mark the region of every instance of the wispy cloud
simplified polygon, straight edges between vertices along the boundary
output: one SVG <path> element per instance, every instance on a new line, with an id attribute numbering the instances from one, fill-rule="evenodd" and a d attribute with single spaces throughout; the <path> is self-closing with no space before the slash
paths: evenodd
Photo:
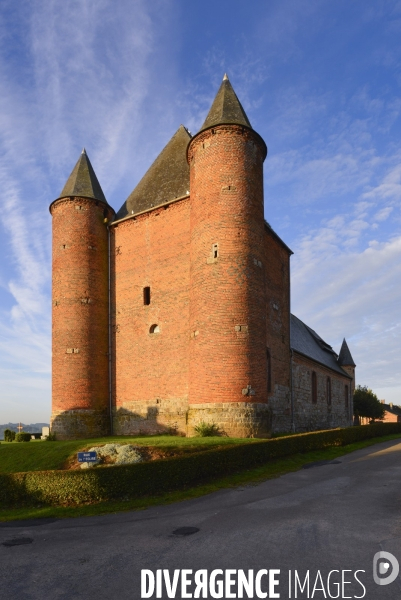
<path id="1" fill-rule="evenodd" d="M 397 155 L 395 158 L 399 163 L 386 175 L 381 183 L 363 194 L 363 198 L 378 200 L 388 200 L 401 201 L 401 155 Z"/>
<path id="2" fill-rule="evenodd" d="M 299 240 L 294 258 L 292 271 L 293 309 L 296 314 L 314 328 L 339 350 L 342 337 L 347 337 L 355 360 L 359 367 L 357 371 L 358 380 L 374 388 L 398 386 L 400 380 L 399 351 L 401 339 L 401 326 L 398 309 L 401 304 L 401 290 L 399 284 L 401 277 L 401 235 L 396 235 L 384 243 L 371 239 L 362 250 L 355 249 L 361 242 L 362 233 L 371 227 L 368 220 L 354 220 L 351 213 L 338 216 Z"/>
<path id="3" fill-rule="evenodd" d="M 401 300 L 401 238 L 400 234 L 401 158 L 398 147 L 390 143 L 383 149 L 377 139 L 399 116 L 399 107 L 391 98 L 372 95 L 365 86 L 353 94 L 339 111 L 333 110 L 334 98 L 327 92 L 314 98 L 297 86 L 288 102 L 283 97 L 274 113 L 272 136 L 280 144 L 278 152 L 268 159 L 266 166 L 267 198 L 266 214 L 273 213 L 292 238 L 286 240 L 295 252 L 292 261 L 292 310 L 339 350 L 343 336 L 347 338 L 358 366 L 357 373 L 358 381 L 381 390 L 399 390 L 401 375 L 398 350 L 401 346 L 401 327 L 399 315 Z M 283 121 L 287 124 L 284 129 L 286 144 L 294 146 L 292 150 L 283 149 L 279 126 Z M 273 211 L 278 197 L 281 201 L 280 210 Z M 295 217 L 298 221 L 298 233 L 291 225 Z M 288 214 L 283 218 L 283 203 Z"/>
<path id="4" fill-rule="evenodd" d="M 399 4 L 391 0 L 376 8 L 359 5 L 359 18 L 351 4 L 322 3 L 317 0 L 260 3 L 239 22 L 235 11 L 244 7 L 233 0 L 229 27 L 221 27 L 224 4 L 215 3 L 212 21 L 180 23 L 180 6 L 170 0 L 68 0 L 34 0 L 20 3 L 4 0 L 0 17 L 0 247 L 0 291 L 7 300 L 0 307 L 0 357 L 6 394 L 0 405 L 0 416 L 20 403 L 35 421 L 46 419 L 49 411 L 51 219 L 46 208 L 61 190 L 84 145 L 110 203 L 117 209 L 181 122 L 196 132 L 206 115 L 226 69 L 253 125 L 270 146 L 266 167 L 266 217 L 280 231 L 285 227 L 285 240 L 293 249 L 293 310 L 338 348 L 343 336 L 347 336 L 359 367 L 358 378 L 370 385 L 398 386 L 400 335 L 397 307 L 400 300 L 400 234 L 401 156 L 399 151 L 401 104 L 398 91 L 400 54 L 398 40 Z"/>
<path id="5" fill-rule="evenodd" d="M 51 222 L 47 207 L 60 191 L 77 158 L 82 146 L 86 145 L 102 185 L 112 202 L 114 193 L 121 205 L 124 199 L 119 192 L 122 180 L 129 177 L 132 187 L 145 155 L 136 160 L 136 149 L 143 131 L 143 104 L 152 92 L 152 61 L 157 44 L 155 29 L 169 13 L 170 2 L 153 2 L 152 10 L 158 9 L 159 18 L 150 18 L 150 6 L 143 0 L 125 1 L 115 4 L 106 0 L 59 3 L 54 0 L 25 4 L 25 11 L 10 8 L 0 21 L 0 152 L 2 157 L 0 170 L 1 204 L 0 219 L 4 233 L 0 243 L 2 256 L 7 258 L 0 267 L 0 282 L 14 300 L 10 309 L 0 308 L 0 360 L 7 373 L 7 384 L 0 408 L 0 421 L 19 415 L 25 420 L 47 420 L 50 409 L 50 244 Z M 19 40 L 10 39 L 10 30 L 18 32 Z M 23 47 L 24 56 L 16 56 L 19 44 Z M 151 108 L 157 111 L 157 102 Z"/>

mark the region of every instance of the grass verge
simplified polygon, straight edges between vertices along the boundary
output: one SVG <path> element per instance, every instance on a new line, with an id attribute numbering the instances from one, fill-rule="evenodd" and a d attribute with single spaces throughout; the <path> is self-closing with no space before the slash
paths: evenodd
<path id="1" fill-rule="evenodd" d="M 217 478 L 208 483 L 189 487 L 183 490 L 169 492 L 155 496 L 132 499 L 125 501 L 109 501 L 77 506 L 57 507 L 48 506 L 44 507 L 25 507 L 13 509 L 0 509 L 0 522 L 37 518 L 62 518 L 100 515 L 135 510 L 143 510 L 150 507 L 163 505 L 199 497 L 226 488 L 255 484 L 268 479 L 275 478 L 300 469 L 304 465 L 310 462 L 333 459 L 378 443 L 401 438 L 399 433 L 356 442 L 343 447 L 336 446 L 320 450 L 295 455 L 280 459 L 274 459 L 263 465 L 258 467 L 241 471 L 237 473 Z"/>
<path id="2" fill-rule="evenodd" d="M 85 450 L 93 446 L 108 443 L 128 443 L 139 446 L 150 446 L 159 448 L 169 454 L 180 455 L 225 446 L 248 443 L 254 443 L 261 440 L 252 439 L 217 437 L 209 437 L 189 438 L 174 436 L 162 435 L 158 436 L 113 436 L 82 440 L 48 442 L 40 440 L 27 443 L 2 442 L 0 446 L 0 473 L 13 473 L 62 469 L 67 460 L 79 451 Z"/>

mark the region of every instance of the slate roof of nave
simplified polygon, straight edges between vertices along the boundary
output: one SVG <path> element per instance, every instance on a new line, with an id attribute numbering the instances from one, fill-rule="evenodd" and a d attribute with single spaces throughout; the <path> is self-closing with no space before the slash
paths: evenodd
<path id="1" fill-rule="evenodd" d="M 291 315 L 291 348 L 297 352 L 333 370 L 346 377 L 350 377 L 341 367 L 338 363 L 338 357 L 333 348 L 322 339 L 315 331 L 310 328 L 294 315 Z"/>
<path id="2" fill-rule="evenodd" d="M 116 220 L 138 213 L 183 196 L 189 193 L 189 167 L 186 157 L 186 151 L 191 135 L 182 124 L 177 131 L 166 145 L 116 214 Z"/>

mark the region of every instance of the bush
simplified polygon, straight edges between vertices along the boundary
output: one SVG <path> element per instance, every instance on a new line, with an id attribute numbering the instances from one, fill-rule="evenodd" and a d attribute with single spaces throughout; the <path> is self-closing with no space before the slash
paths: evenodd
<path id="1" fill-rule="evenodd" d="M 211 423 L 201 422 L 196 426 L 194 428 L 195 432 L 201 437 L 210 437 L 217 436 L 221 434 L 220 428 L 214 423 Z"/>
<path id="2" fill-rule="evenodd" d="M 47 471 L 37 471 L 25 473 L 0 473 L 0 506 L 24 504 L 33 505 L 38 503 L 51 505 L 70 504 L 146 496 L 153 496 L 173 490 L 182 489 L 232 473 L 256 467 L 266 463 L 270 460 L 310 451 L 319 450 L 333 446 L 343 446 L 366 439 L 393 434 L 401 434 L 401 423 L 376 424 L 302 434 L 227 447 L 222 447 L 189 455 L 134 464 L 85 470 Z"/>
<path id="3" fill-rule="evenodd" d="M 50 432 L 48 436 L 46 436 L 45 441 L 56 441 L 56 435 L 57 434 Z"/>
<path id="4" fill-rule="evenodd" d="M 31 440 L 31 434 L 26 432 L 20 432 L 16 434 L 15 439 L 16 442 L 30 442 Z"/>
<path id="5" fill-rule="evenodd" d="M 16 432 L 9 429 L 5 429 L 4 432 L 4 441 L 9 442 L 11 442 L 15 440 Z"/>

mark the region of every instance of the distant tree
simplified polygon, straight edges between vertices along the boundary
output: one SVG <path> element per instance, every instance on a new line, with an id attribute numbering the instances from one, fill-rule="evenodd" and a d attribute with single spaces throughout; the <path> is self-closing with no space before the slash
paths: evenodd
<path id="1" fill-rule="evenodd" d="M 354 415 L 357 417 L 365 417 L 370 419 L 373 421 L 382 419 L 385 414 L 385 408 L 373 391 L 366 386 L 362 386 L 358 385 L 354 392 L 353 399 L 353 405 Z"/>
<path id="2" fill-rule="evenodd" d="M 13 431 L 9 429 L 5 429 L 4 432 L 4 440 L 7 442 L 12 442 L 15 438 L 16 433 Z"/>

